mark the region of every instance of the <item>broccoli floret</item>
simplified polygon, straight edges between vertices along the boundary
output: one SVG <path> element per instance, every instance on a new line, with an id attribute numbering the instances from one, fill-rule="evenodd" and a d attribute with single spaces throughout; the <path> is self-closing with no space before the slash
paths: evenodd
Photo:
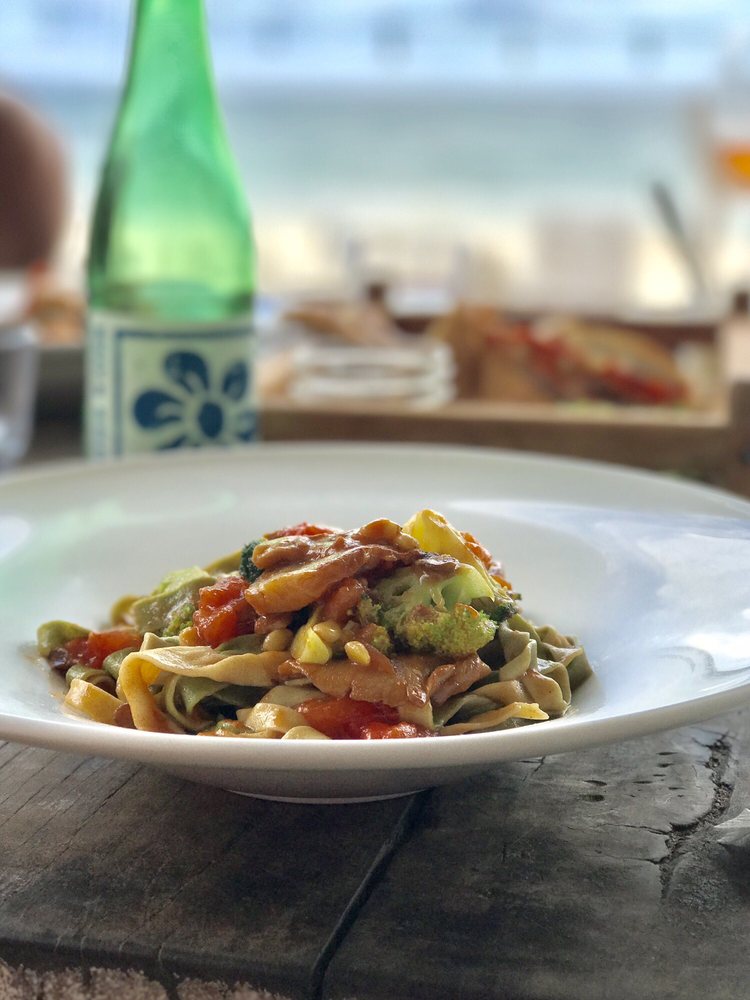
<path id="1" fill-rule="evenodd" d="M 357 603 L 355 620 L 363 627 L 362 632 L 353 636 L 367 642 L 386 655 L 390 655 L 393 651 L 393 641 L 388 630 L 382 623 L 382 609 L 380 605 L 375 603 L 370 596 L 365 596 Z"/>
<path id="2" fill-rule="evenodd" d="M 489 617 L 467 605 L 457 604 L 451 611 L 439 611 L 434 608 L 420 606 L 413 609 L 399 622 L 398 635 L 411 651 L 426 653 L 433 653 L 456 659 L 470 655 L 490 642 L 495 635 L 496 625 Z"/>
<path id="3" fill-rule="evenodd" d="M 381 581 L 373 588 L 370 598 L 361 601 L 358 611 L 361 620 L 373 621 L 384 626 L 402 648 L 418 652 L 429 652 L 453 658 L 469 655 L 490 642 L 494 638 L 496 623 L 491 615 L 470 606 L 472 601 L 483 600 L 492 605 L 506 603 L 499 592 L 494 592 L 480 573 L 473 567 L 461 564 L 455 574 L 445 579 L 425 578 L 418 569 L 406 566 Z"/>
<path id="4" fill-rule="evenodd" d="M 376 625 L 380 623 L 382 608 L 369 596 L 364 596 L 358 603 L 356 611 L 359 622 L 363 625 L 374 624 Z"/>
<path id="5" fill-rule="evenodd" d="M 190 627 L 193 623 L 193 616 L 196 608 L 192 602 L 188 602 L 175 609 L 174 613 L 167 619 L 162 635 L 167 636 L 176 636 L 184 629 Z"/>
<path id="6" fill-rule="evenodd" d="M 241 554 L 239 569 L 240 574 L 248 583 L 252 583 L 261 575 L 262 571 L 252 562 L 252 557 L 255 547 L 262 541 L 258 539 L 252 541 L 243 547 Z"/>
<path id="7" fill-rule="evenodd" d="M 386 610 L 403 606 L 410 608 L 420 605 L 434 606 L 440 609 L 450 609 L 459 603 L 468 604 L 479 598 L 494 598 L 493 590 L 475 568 L 461 564 L 453 575 L 441 579 L 422 572 L 419 568 L 405 567 L 396 571 L 377 583 L 371 592 L 372 600 Z"/>
<path id="8" fill-rule="evenodd" d="M 387 629 L 381 625 L 373 624 L 372 628 L 366 638 L 367 642 L 385 655 L 389 655 L 393 650 L 393 643 L 390 635 Z"/>
<path id="9" fill-rule="evenodd" d="M 500 598 L 493 599 L 485 598 L 476 598 L 471 603 L 472 607 L 480 611 L 498 625 L 505 621 L 516 613 L 517 609 L 511 596 L 509 595 Z"/>

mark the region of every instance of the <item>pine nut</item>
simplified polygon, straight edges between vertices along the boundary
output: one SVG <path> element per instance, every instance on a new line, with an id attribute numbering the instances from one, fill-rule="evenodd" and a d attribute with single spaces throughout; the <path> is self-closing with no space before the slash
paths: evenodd
<path id="1" fill-rule="evenodd" d="M 292 641 L 293 636 L 292 631 L 286 628 L 272 630 L 266 635 L 263 641 L 262 648 L 263 651 L 284 651 L 288 649 Z"/>
<path id="2" fill-rule="evenodd" d="M 389 543 L 394 542 L 401 532 L 400 526 L 390 519 L 382 518 L 367 523 L 357 531 L 356 536 L 365 543 L 383 541 Z"/>
<path id="3" fill-rule="evenodd" d="M 330 645 L 338 641 L 341 637 L 341 629 L 337 623 L 333 621 L 324 621 L 313 626 L 313 629 L 320 638 L 325 642 Z"/>
<path id="4" fill-rule="evenodd" d="M 400 525 L 389 519 L 383 519 L 380 523 L 382 526 L 382 535 L 388 542 L 393 542 L 398 538 L 401 533 Z"/>
<path id="5" fill-rule="evenodd" d="M 344 649 L 349 660 L 361 666 L 366 666 L 370 664 L 371 657 L 366 647 L 361 642 L 354 640 L 346 643 Z"/>
<path id="6" fill-rule="evenodd" d="M 419 544 L 414 537 L 410 535 L 402 531 L 394 543 L 397 548 L 402 551 L 410 551 L 419 548 Z"/>

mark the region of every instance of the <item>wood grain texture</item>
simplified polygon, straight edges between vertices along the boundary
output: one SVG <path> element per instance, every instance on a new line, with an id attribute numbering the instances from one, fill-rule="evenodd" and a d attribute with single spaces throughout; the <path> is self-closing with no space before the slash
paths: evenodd
<path id="1" fill-rule="evenodd" d="M 728 417 L 723 410 L 700 413 L 646 410 L 637 407 L 615 412 L 543 405 L 519 406 L 481 401 L 457 401 L 438 410 L 408 411 L 399 406 L 357 403 L 346 406 L 312 406 L 285 402 L 266 402 L 261 413 L 262 437 L 268 441 L 299 440 L 382 441 L 465 445 L 537 452 L 612 462 L 656 470 L 676 472 L 718 484 L 726 482 L 729 456 Z"/>
<path id="2" fill-rule="evenodd" d="M 0 748 L 0 957 L 10 966 L 40 971 L 101 967 L 140 972 L 168 986 L 187 978 L 235 983 L 296 999 L 310 996 L 352 901 L 397 842 L 401 824 L 410 811 L 412 799 L 339 807 L 296 806 L 264 802 L 177 780 L 134 764 L 81 758 L 6 744 Z"/>
<path id="3" fill-rule="evenodd" d="M 734 1000 L 747 996 L 750 961 L 746 943 L 750 901 L 750 859 L 731 857 L 715 840 L 714 825 L 747 805 L 750 777 L 746 751 L 750 737 L 750 713 L 714 724 L 588 752 L 513 764 L 457 786 L 433 791 L 422 821 L 378 885 L 331 962 L 323 986 L 324 1000 L 404 998 L 419 1000 L 441 996 L 436 984 L 450 984 L 448 995 L 467 1000 L 577 1000 L 591 996 L 608 1000 L 660 1000 L 664 998 Z"/>
<path id="4" fill-rule="evenodd" d="M 267 442 L 328 440 L 447 444 L 518 450 L 604 461 L 660 471 L 667 471 L 730 487 L 750 496 L 750 479 L 737 459 L 747 438 L 747 402 L 741 387 L 732 397 L 733 427 L 724 406 L 707 412 L 675 411 L 630 407 L 617 410 L 534 404 L 525 406 L 481 401 L 457 401 L 435 410 L 410 410 L 398 405 L 382 405 L 358 401 L 347 405 L 307 405 L 284 399 L 267 399 L 260 412 L 261 438 Z M 39 421 L 26 465 L 63 457 L 81 456 L 80 428 L 73 422 Z"/>

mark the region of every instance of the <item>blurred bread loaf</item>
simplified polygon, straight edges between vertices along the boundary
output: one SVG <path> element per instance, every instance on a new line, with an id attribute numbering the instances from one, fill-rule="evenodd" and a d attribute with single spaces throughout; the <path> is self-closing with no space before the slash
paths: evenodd
<path id="1" fill-rule="evenodd" d="M 689 400 L 688 387 L 671 352 L 647 334 L 634 330 L 566 317 L 549 317 L 535 321 L 506 316 L 491 307 L 461 306 L 432 325 L 429 333 L 452 345 L 458 372 L 458 392 L 461 397 L 532 403 L 566 400 L 605 400 L 620 403 L 659 405 L 683 404 Z"/>

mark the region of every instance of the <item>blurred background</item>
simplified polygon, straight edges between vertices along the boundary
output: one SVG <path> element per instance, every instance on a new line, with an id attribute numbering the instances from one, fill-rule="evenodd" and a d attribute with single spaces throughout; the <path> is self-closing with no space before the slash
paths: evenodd
<path id="1" fill-rule="evenodd" d="M 206 0 L 213 59 L 226 121 L 253 215 L 260 262 L 258 317 L 264 344 L 283 343 L 282 327 L 311 332 L 314 350 L 296 359 L 309 375 L 322 356 L 321 340 L 384 346 L 405 331 L 430 331 L 453 351 L 421 361 L 431 379 L 421 402 L 441 405 L 454 396 L 507 403 L 588 402 L 708 407 L 729 397 L 717 331 L 730 310 L 746 309 L 750 279 L 750 10 L 746 0 Z M 122 0 L 4 0 L 0 6 L 0 91 L 31 107 L 57 134 L 67 170 L 62 223 L 43 267 L 32 269 L 34 319 L 48 348 L 80 345 L 84 323 L 84 268 L 93 200 L 121 88 L 128 47 L 130 4 Z M 64 382 L 62 354 L 43 364 L 42 392 L 48 400 Z M 608 456 L 606 440 L 589 447 L 573 429 L 557 446 L 563 452 Z M 68 382 L 71 413 L 80 402 L 80 350 Z M 548 433 L 539 441 L 527 434 L 523 446 L 551 449 Z M 640 462 L 643 449 L 635 446 L 621 460 Z M 497 429 L 493 443 L 522 440 Z M 289 389 L 288 369 L 272 391 Z M 413 403 L 421 391 L 411 387 L 401 401 Z"/>
<path id="2" fill-rule="evenodd" d="M 334 291 L 346 280 L 354 258 L 385 256 L 405 260 L 432 248 L 434 274 L 478 298 L 536 306 L 542 300 L 654 310 L 713 307 L 705 286 L 719 295 L 750 278 L 750 225 L 743 229 L 740 210 L 750 183 L 750 14 L 743 0 L 282 0 L 207 0 L 213 55 L 225 113 L 255 219 L 261 264 L 261 291 L 268 296 Z M 53 264 L 62 284 L 79 289 L 92 201 L 119 93 L 127 50 L 129 6 L 124 0 L 5 0 L 0 6 L 0 86 L 30 103 L 58 130 L 68 155 L 73 205 Z"/>

